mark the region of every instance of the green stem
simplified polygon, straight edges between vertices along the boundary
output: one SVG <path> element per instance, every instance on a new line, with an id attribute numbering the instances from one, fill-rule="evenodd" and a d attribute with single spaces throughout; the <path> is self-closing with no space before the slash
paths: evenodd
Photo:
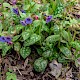
<path id="1" fill-rule="evenodd" d="M 41 15 L 41 17 L 40 24 L 41 22 L 39 29 L 39 34 L 41 37 L 41 30 L 43 23 L 42 24 L 42 19 L 43 19 Z M 40 45 L 43 45 L 41 43 L 41 39 L 40 41 Z"/>
<path id="2" fill-rule="evenodd" d="M 76 34 L 76 30 L 74 30 L 73 40 L 72 38 L 73 42 L 75 38 L 77 33 Z"/>
<path id="3" fill-rule="evenodd" d="M 40 23 L 39 32 L 40 37 L 41 35 L 41 27 L 42 27 Z M 41 44 L 41 39 L 40 41 L 40 46 Z"/>
<path id="4" fill-rule="evenodd" d="M 75 58 L 76 56 L 78 52 L 78 51 L 77 49 L 74 53 Z"/>
<path id="5" fill-rule="evenodd" d="M 34 32 L 32 28 L 32 25 L 30 23 L 30 30 L 32 33 L 33 35 Z"/>

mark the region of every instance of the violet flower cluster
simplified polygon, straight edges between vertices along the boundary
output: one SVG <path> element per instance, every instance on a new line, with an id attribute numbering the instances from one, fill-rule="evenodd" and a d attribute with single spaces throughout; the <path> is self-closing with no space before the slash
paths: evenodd
<path id="1" fill-rule="evenodd" d="M 13 13 L 15 13 L 16 15 L 20 15 L 19 12 L 18 8 L 14 8 L 12 9 Z M 26 13 L 26 11 L 24 10 L 19 10 L 23 13 Z"/>
<path id="2" fill-rule="evenodd" d="M 12 44 L 12 40 L 11 42 L 12 38 L 8 36 L 7 37 L 3 36 L 0 37 L 0 42 L 4 42 L 10 44 Z"/>
<path id="3" fill-rule="evenodd" d="M 26 18 L 25 20 L 19 22 L 24 26 L 27 26 L 25 25 L 30 24 L 34 21 L 30 18 Z M 46 23 L 49 23 L 52 19 L 52 15 L 48 15 L 50 16 L 46 16 Z M 37 17 L 36 21 L 38 19 Z"/>
<path id="4" fill-rule="evenodd" d="M 34 21 L 30 18 L 26 18 L 25 20 L 19 22 L 23 25 L 24 26 L 25 26 L 32 23 Z"/>
<path id="5" fill-rule="evenodd" d="M 32 19 L 28 17 L 29 18 L 24 19 L 26 20 L 21 20 L 20 23 L 24 26 L 25 26 L 32 23 L 34 21 Z M 43 15 L 46 16 L 46 24 L 47 23 L 49 23 L 52 19 L 52 15 L 47 16 L 48 15 Z M 18 8 L 13 8 L 13 12 L 18 15 L 19 15 L 19 11 Z M 26 13 L 25 10 L 21 10 L 22 13 Z M 38 18 L 37 17 L 37 19 L 38 19 Z"/>

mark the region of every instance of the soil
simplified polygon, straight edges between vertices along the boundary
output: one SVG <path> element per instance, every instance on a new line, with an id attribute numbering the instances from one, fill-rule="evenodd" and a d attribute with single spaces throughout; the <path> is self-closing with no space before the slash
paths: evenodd
<path id="1" fill-rule="evenodd" d="M 8 70 L 13 70 L 13 71 L 16 75 L 17 76 L 17 80 L 67 80 L 66 78 L 66 74 L 65 77 L 62 73 L 60 76 L 60 77 L 56 79 L 53 75 L 49 74 L 49 73 L 51 70 L 49 66 L 49 63 L 45 71 L 40 73 L 36 72 L 35 71 L 33 67 L 33 64 L 36 58 L 38 58 L 38 56 L 34 50 L 33 50 L 30 56 L 24 60 L 23 58 L 19 56 L 19 54 L 14 51 L 13 51 L 5 57 L 3 59 L 0 55 L 0 66 L 1 70 L 0 68 L 1 72 L 1 76 L 0 80 L 6 80 L 6 72 L 10 71 Z M 71 71 L 72 75 L 71 79 L 69 78 L 68 80 L 80 80 L 80 76 L 79 78 L 80 74 L 80 69 L 75 66 L 74 63 L 70 63 L 68 70 L 64 73 L 67 73 L 68 75 L 69 76 L 70 76 L 69 73 L 71 73 L 69 71 L 72 67 L 72 73 Z M 67 68 L 66 66 L 65 70 Z M 37 57 L 34 57 L 35 56 Z"/>
<path id="2" fill-rule="evenodd" d="M 34 53 L 30 56 L 24 60 L 21 58 L 23 57 L 21 57 L 17 54 L 16 53 L 14 50 L 12 53 L 7 55 L 6 57 L 2 58 L 0 56 L 0 60 L 1 66 L 0 64 L 1 68 L 1 79 L 0 80 L 6 80 L 6 72 L 10 70 L 9 69 L 13 70 L 14 72 L 17 76 L 17 80 L 56 80 L 55 77 L 52 76 L 47 73 L 51 70 L 50 69 L 48 66 L 45 72 L 39 73 L 35 72 L 33 66 L 34 60 L 35 62 L 35 57 L 32 57 L 37 54 Z M 38 57 L 37 55 L 36 57 Z"/>

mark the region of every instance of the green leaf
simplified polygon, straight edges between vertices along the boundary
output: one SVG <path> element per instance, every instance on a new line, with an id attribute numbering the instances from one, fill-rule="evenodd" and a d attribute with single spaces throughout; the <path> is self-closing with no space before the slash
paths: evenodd
<path id="1" fill-rule="evenodd" d="M 17 80 L 17 78 L 15 74 L 13 73 L 7 72 L 6 75 L 6 80 Z"/>
<path id="2" fill-rule="evenodd" d="M 37 26 L 40 26 L 41 22 L 40 24 L 40 20 L 35 20 L 33 23 L 33 31 L 36 31 L 39 27 Z"/>
<path id="3" fill-rule="evenodd" d="M 76 50 L 80 50 L 80 44 L 76 41 L 72 41 L 71 43 L 70 41 L 70 46 L 76 49 Z"/>
<path id="4" fill-rule="evenodd" d="M 17 43 L 14 43 L 14 49 L 15 51 L 19 51 L 21 47 L 20 43 L 19 42 L 15 42 Z"/>
<path id="5" fill-rule="evenodd" d="M 22 29 L 25 28 L 21 25 L 16 25 L 15 27 L 17 32 L 18 32 Z"/>
<path id="6" fill-rule="evenodd" d="M 0 42 L 0 48 L 1 50 L 4 44 L 3 42 Z"/>
<path id="7" fill-rule="evenodd" d="M 65 56 L 69 58 L 72 57 L 72 53 L 71 52 L 67 47 L 62 46 L 61 45 L 60 50 Z"/>
<path id="8" fill-rule="evenodd" d="M 3 28 L 1 22 L 0 25 L 0 33 L 1 33 Z"/>
<path id="9" fill-rule="evenodd" d="M 55 59 L 58 59 L 60 55 L 57 51 L 56 48 L 56 46 L 53 51 L 53 56 L 52 54 L 50 58 L 49 56 L 49 60 L 51 61 Z"/>
<path id="10" fill-rule="evenodd" d="M 36 20 L 33 22 L 33 26 L 36 27 L 40 25 L 40 20 Z"/>
<path id="11" fill-rule="evenodd" d="M 39 72 L 43 72 L 47 66 L 48 63 L 49 62 L 41 57 L 37 59 L 36 60 L 34 63 L 34 67 L 35 71 Z"/>
<path id="12" fill-rule="evenodd" d="M 44 52 L 43 51 L 42 55 L 44 58 L 48 58 L 52 56 L 53 54 L 54 53 L 50 50 L 48 50 Z"/>
<path id="13" fill-rule="evenodd" d="M 11 17 L 11 13 L 7 12 L 1 12 L 6 16 L 4 17 L 8 17 L 5 19 L 9 20 Z"/>
<path id="14" fill-rule="evenodd" d="M 80 54 L 77 54 L 76 57 L 76 59 L 80 58 Z"/>
<path id="15" fill-rule="evenodd" d="M 67 40 L 68 42 L 69 40 L 69 36 L 67 31 L 63 30 L 62 33 L 63 38 Z"/>
<path id="16" fill-rule="evenodd" d="M 36 12 L 39 8 L 40 7 L 42 6 L 40 4 L 36 4 L 31 8 L 31 12 Z"/>
<path id="17" fill-rule="evenodd" d="M 3 0 L 0 0 L 0 3 L 3 3 Z"/>
<path id="18" fill-rule="evenodd" d="M 14 34 L 15 32 L 15 28 L 13 26 L 9 26 L 8 31 L 9 34 Z"/>
<path id="19" fill-rule="evenodd" d="M 52 7 L 55 12 L 57 4 L 56 1 L 53 1 L 53 2 L 52 6 L 54 7 Z"/>
<path id="20" fill-rule="evenodd" d="M 24 59 L 28 56 L 30 55 L 31 51 L 32 50 L 28 47 L 22 47 L 20 50 L 20 54 Z"/>
<path id="21" fill-rule="evenodd" d="M 17 36 L 14 36 L 12 40 L 13 42 L 19 39 L 20 35 L 15 35 Z"/>
<path id="22" fill-rule="evenodd" d="M 24 5 L 23 8 L 24 10 L 28 10 L 30 8 L 30 4 L 26 5 Z"/>
<path id="23" fill-rule="evenodd" d="M 57 0 L 57 5 L 54 13 L 55 15 L 60 14 L 63 12 L 64 8 L 64 5 L 61 3 L 62 2 Z"/>
<path id="24" fill-rule="evenodd" d="M 40 56 L 42 56 L 43 50 L 41 48 L 37 48 L 37 51 Z"/>
<path id="25" fill-rule="evenodd" d="M 20 16 L 22 19 L 26 19 L 24 18 L 27 17 L 25 13 L 23 13 L 20 11 L 19 12 Z"/>
<path id="26" fill-rule="evenodd" d="M 50 35 L 52 36 L 48 36 L 46 39 L 46 41 L 51 43 L 55 43 L 55 42 L 60 40 L 60 35 Z"/>
<path id="27" fill-rule="evenodd" d="M 74 19 L 70 19 L 70 25 L 78 24 L 78 21 L 77 20 L 73 18 Z"/>
<path id="28" fill-rule="evenodd" d="M 11 5 L 8 3 L 4 2 L 3 5 L 3 7 L 6 7 L 11 8 Z"/>
<path id="29" fill-rule="evenodd" d="M 11 47 L 12 46 L 8 46 L 5 42 L 2 47 L 2 56 L 5 56 L 7 52 Z"/>
<path id="30" fill-rule="evenodd" d="M 68 62 L 69 61 L 65 59 L 65 56 L 59 56 L 58 58 L 58 62 L 61 63 L 67 64 Z"/>
<path id="31" fill-rule="evenodd" d="M 26 40 L 30 37 L 31 33 L 30 31 L 24 31 L 23 33 L 22 31 L 22 36 L 24 40 Z"/>
<path id="32" fill-rule="evenodd" d="M 43 25 L 41 31 L 45 31 L 49 33 L 49 27 L 45 25 Z"/>
<path id="33" fill-rule="evenodd" d="M 31 35 L 30 39 L 26 40 L 24 44 L 24 46 L 29 46 L 35 44 L 36 42 L 41 40 L 41 36 L 34 33 L 34 34 Z"/>
<path id="34" fill-rule="evenodd" d="M 76 58 L 75 63 L 76 67 L 79 67 L 80 66 L 79 62 L 80 63 Z"/>
<path id="35" fill-rule="evenodd" d="M 60 32 L 59 26 L 58 25 L 54 25 L 53 30 L 55 35 L 58 35 Z"/>

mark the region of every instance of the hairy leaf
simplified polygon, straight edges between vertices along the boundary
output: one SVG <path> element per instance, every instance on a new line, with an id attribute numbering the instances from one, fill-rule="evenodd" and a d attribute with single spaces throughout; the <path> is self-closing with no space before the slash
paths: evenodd
<path id="1" fill-rule="evenodd" d="M 46 39 L 46 41 L 51 43 L 55 43 L 55 42 L 60 40 L 60 35 L 50 35 L 52 36 L 48 36 Z"/>
<path id="2" fill-rule="evenodd" d="M 14 43 L 14 49 L 15 51 L 19 51 L 21 47 L 20 43 L 19 42 L 15 42 L 17 43 Z"/>
<path id="3" fill-rule="evenodd" d="M 22 31 L 22 36 L 24 40 L 26 40 L 30 37 L 31 33 L 30 31 L 24 31 L 23 33 Z"/>
<path id="4" fill-rule="evenodd" d="M 62 46 L 61 45 L 60 50 L 66 57 L 70 58 L 72 55 L 71 51 L 66 47 Z"/>
<path id="5" fill-rule="evenodd" d="M 24 59 L 28 56 L 30 55 L 31 51 L 32 50 L 28 47 L 22 47 L 20 50 L 20 54 Z"/>
<path id="6" fill-rule="evenodd" d="M 29 46 L 35 44 L 36 42 L 41 40 L 41 36 L 34 33 L 34 34 L 31 35 L 30 39 L 26 40 L 24 44 L 24 46 Z"/>
<path id="7" fill-rule="evenodd" d="M 34 67 L 35 71 L 39 72 L 43 72 L 47 66 L 48 61 L 44 59 L 41 57 L 37 59 L 36 60 L 34 63 Z"/>

